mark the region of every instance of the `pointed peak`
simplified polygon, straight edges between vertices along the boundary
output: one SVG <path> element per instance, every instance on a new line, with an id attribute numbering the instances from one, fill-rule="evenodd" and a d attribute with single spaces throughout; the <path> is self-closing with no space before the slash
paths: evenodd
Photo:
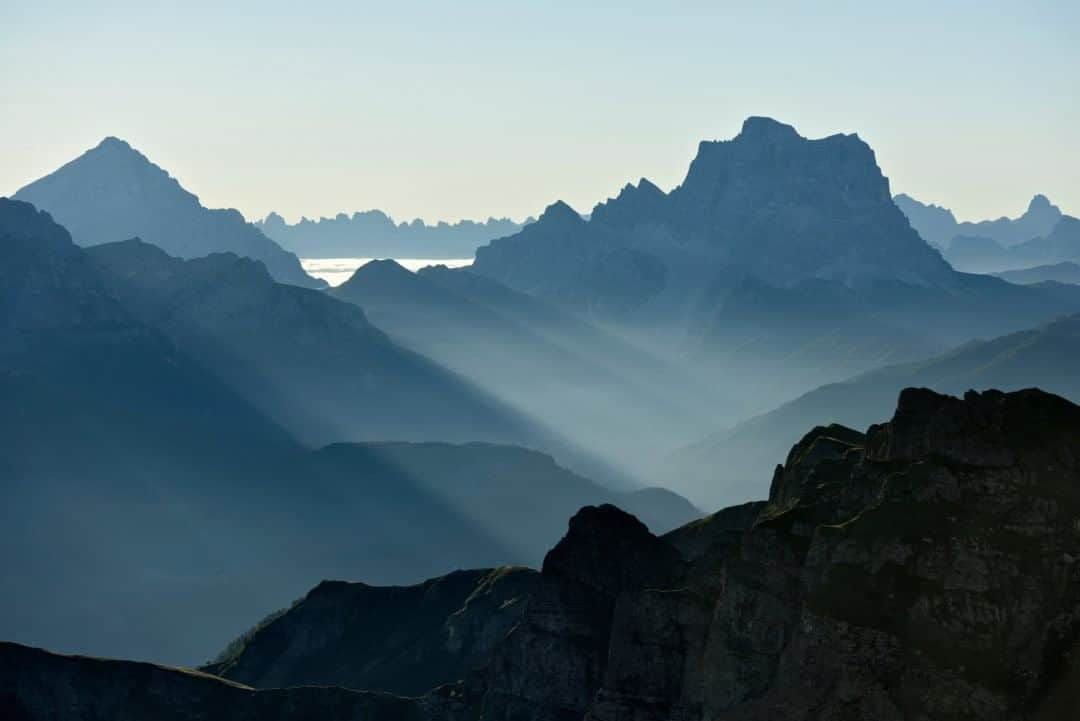
<path id="1" fill-rule="evenodd" d="M 579 223 L 584 222 L 580 214 L 562 200 L 558 200 L 547 207 L 541 215 L 539 219 L 540 222 L 546 222 L 564 220 L 572 220 Z"/>
<path id="2" fill-rule="evenodd" d="M 663 191 L 657 186 L 646 178 L 644 177 L 639 179 L 638 186 L 639 190 L 645 190 L 650 192 L 654 192 L 652 191 L 663 193 Z"/>

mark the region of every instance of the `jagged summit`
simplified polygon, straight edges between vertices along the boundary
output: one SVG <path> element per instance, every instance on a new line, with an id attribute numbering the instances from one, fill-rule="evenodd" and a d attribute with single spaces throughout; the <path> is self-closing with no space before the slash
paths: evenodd
<path id="1" fill-rule="evenodd" d="M 947 285 L 951 278 L 948 264 L 915 233 L 891 199 L 888 180 L 880 171 L 872 148 L 855 135 L 835 135 L 816 140 L 804 138 L 791 126 L 766 117 L 748 117 L 740 134 L 731 140 L 702 142 L 682 184 L 667 194 L 648 181 L 626 185 L 616 198 L 597 205 L 589 222 L 559 223 L 546 238 L 547 217 L 517 235 L 495 241 L 478 251 L 474 271 L 488 274 L 528 292 L 570 297 L 587 305 L 611 305 L 622 311 L 646 304 L 648 297 L 626 298 L 627 293 L 644 291 L 689 299 L 711 285 L 714 292 L 750 274 L 776 286 L 789 286 L 808 278 L 836 281 L 853 286 L 885 279 L 920 285 Z M 570 208 L 555 205 L 544 215 L 570 217 Z"/>
<path id="2" fill-rule="evenodd" d="M 1057 209 L 1057 206 L 1054 206 L 1045 195 L 1041 194 L 1034 195 L 1029 203 L 1027 210 L 1028 213 L 1043 211 L 1044 210 Z"/>

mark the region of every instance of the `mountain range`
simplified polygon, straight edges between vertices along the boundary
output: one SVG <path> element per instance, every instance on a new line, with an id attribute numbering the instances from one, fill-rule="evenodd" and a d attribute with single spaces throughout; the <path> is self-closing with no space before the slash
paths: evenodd
<path id="1" fill-rule="evenodd" d="M 10 643 L 0 645 L 0 711 L 19 719 L 196 719 L 225 713 L 229 718 L 336 719 L 374 718 L 461 721 L 468 719 L 702 719 L 789 720 L 909 718 L 1055 721 L 1070 718 L 1080 700 L 1075 654 L 1080 645 L 1080 581 L 1073 572 L 1079 472 L 1080 407 L 1041 391 L 967 393 L 962 399 L 909 388 L 901 393 L 891 420 L 859 432 L 811 432 L 795 445 L 775 474 L 766 500 L 729 508 L 658 537 L 633 517 L 610 505 L 585 507 L 571 518 L 565 535 L 546 555 L 540 573 L 504 568 L 454 573 L 410 588 L 375 588 L 361 584 L 325 583 L 250 630 L 202 672 L 59 655 Z"/>
<path id="2" fill-rule="evenodd" d="M 1022 218 L 962 225 L 946 210 L 893 194 L 871 148 L 855 134 L 809 140 L 775 119 L 750 117 L 733 140 L 702 142 L 682 184 L 667 193 L 643 178 L 583 215 L 559 200 L 530 224 L 399 225 L 377 212 L 289 226 L 275 214 L 255 226 L 233 211 L 211 211 L 139 152 L 113 138 L 18 193 L 30 201 L 0 199 L 0 475 L 0 567 L 0 719 L 384 718 L 434 721 L 949 719 L 1056 720 L 1077 707 L 1080 579 L 1075 572 L 1080 387 L 1073 360 L 1080 349 L 1080 284 L 1069 282 L 1080 223 L 1038 196 Z M 468 268 L 429 267 L 414 273 L 392 260 L 370 261 L 335 289 L 313 282 L 270 232 L 283 227 L 315 243 L 348 242 L 370 225 L 396 256 L 493 232 Z M 1000 276 L 959 271 L 949 261 L 966 251 L 990 268 L 988 253 L 1032 266 Z M 186 667 L 63 656 L 54 652 L 92 653 Z"/>
<path id="3" fill-rule="evenodd" d="M 451 259 L 472 257 L 476 248 L 495 238 L 514 234 L 533 219 L 518 223 L 506 218 L 490 218 L 481 222 L 463 220 L 453 224 L 442 221 L 430 226 L 418 219 L 408 222 L 396 222 L 381 210 L 369 210 L 349 215 L 342 213 L 332 218 L 303 219 L 291 225 L 276 213 L 271 213 L 253 225 L 284 247 L 304 258 L 335 258 L 346 257 Z"/>
<path id="4" fill-rule="evenodd" d="M 921 235 L 942 249 L 945 258 L 958 270 L 980 273 L 996 273 L 1076 260 L 1080 260 L 1080 221 L 1063 213 L 1043 195 L 1034 196 L 1024 214 L 1014 219 L 1003 217 L 996 220 L 958 223 L 950 211 L 939 206 L 923 204 L 907 195 L 898 195 L 894 200 Z"/>
<path id="5" fill-rule="evenodd" d="M 810 388 L 886 364 L 926 358 L 971 339 L 1021 330 L 1080 309 L 1080 297 L 1036 287 L 1020 288 L 998 279 L 956 272 L 915 230 L 893 200 L 871 148 L 856 135 L 836 135 L 814 141 L 802 137 L 792 127 L 767 118 L 750 118 L 732 141 L 702 142 L 683 183 L 667 194 L 646 180 L 624 187 L 617 197 L 596 206 L 587 221 L 563 203 L 552 204 L 536 223 L 479 249 L 471 270 L 585 316 L 654 353 L 680 357 L 708 377 L 739 409 L 763 411 Z"/>
<path id="6" fill-rule="evenodd" d="M 513 446 L 476 443 L 339 443 L 312 451 L 310 440 L 330 431 L 304 428 L 306 419 L 330 417 L 330 391 L 302 402 L 287 393 L 290 372 L 336 383 L 340 404 L 352 405 L 349 432 L 476 436 L 488 421 L 491 435 L 512 435 L 529 427 L 426 359 L 396 346 L 354 307 L 313 290 L 273 282 L 260 263 L 224 253 L 184 262 L 136 240 L 81 249 L 47 214 L 19 201 L 0 199 L 0 254 L 4 292 L 0 297 L 0 425 L 10 445 L 1 462 L 5 493 L 0 560 L 18 589 L 0 599 L 0 636 L 36 640 L 58 648 L 190 663 L 206 659 L 220 639 L 256 611 L 281 605 L 321 578 L 360 575 L 382 582 L 414 581 L 454 567 L 537 562 L 568 514 L 587 503 L 612 502 L 631 508 L 664 529 L 699 515 L 691 505 L 668 491 L 613 492 L 557 465 L 550 456 Z M 206 624 L 179 634 L 169 620 L 185 613 L 204 615 Z M 78 604 L 69 602 L 72 584 L 80 588 Z"/>
<path id="7" fill-rule="evenodd" d="M 53 172 L 17 191 L 12 197 L 47 211 L 68 230 L 80 245 L 89 246 L 139 237 L 180 258 L 195 258 L 218 252 L 231 252 L 261 261 L 277 281 L 317 289 L 325 284 L 305 274 L 296 256 L 285 250 L 244 219 L 236 209 L 206 209 L 196 196 L 184 189 L 177 180 L 121 139 L 108 136 L 97 146 Z"/>
<path id="8" fill-rule="evenodd" d="M 922 237 L 941 249 L 947 249 L 956 236 L 966 236 L 987 238 L 1006 248 L 1049 233 L 1063 216 L 1060 208 L 1050 202 L 1046 196 L 1038 194 L 1033 197 L 1024 213 L 1016 218 L 1001 217 L 997 219 L 972 222 L 958 222 L 950 209 L 931 204 L 925 204 L 905 194 L 894 196 L 894 201 Z"/>

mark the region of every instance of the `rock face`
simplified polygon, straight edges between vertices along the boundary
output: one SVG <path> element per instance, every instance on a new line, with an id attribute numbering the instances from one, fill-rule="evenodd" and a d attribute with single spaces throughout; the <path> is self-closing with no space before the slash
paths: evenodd
<path id="1" fill-rule="evenodd" d="M 586 510 L 545 564 L 539 599 L 530 603 L 522 622 L 496 652 L 479 712 L 489 719 L 972 719 L 1068 718 L 1078 700 L 1072 656 L 1080 650 L 1080 541 L 1074 521 L 1080 508 L 1080 408 L 1040 391 L 970 393 L 960 400 L 920 389 L 903 392 L 893 420 L 861 434 L 843 429 L 817 429 L 799 443 L 775 477 L 769 501 L 748 526 L 746 508 L 656 540 L 599 510 Z M 682 550 L 681 562 L 664 548 Z"/>
<path id="2" fill-rule="evenodd" d="M 196 196 L 186 190 L 169 174 L 123 140 L 109 136 L 94 148 L 50 174 L 20 189 L 13 197 L 50 212 L 57 221 L 69 230 L 78 244 L 87 246 L 139 237 L 178 257 L 193 258 L 219 252 L 231 252 L 261 261 L 279 282 L 309 287 L 322 287 L 326 285 L 304 273 L 296 256 L 286 251 L 245 220 L 236 209 L 209 209 L 202 206 Z"/>
<path id="3" fill-rule="evenodd" d="M 308 685 L 332 685 L 355 689 L 384 691 L 402 695 L 419 695 L 445 683 L 461 680 L 487 660 L 493 648 L 519 620 L 527 601 L 536 586 L 539 574 L 529 569 L 508 567 L 455 572 L 416 586 L 398 587 L 374 587 L 359 583 L 324 582 L 281 615 L 242 638 L 217 661 L 203 670 L 250 686 L 268 688 Z"/>

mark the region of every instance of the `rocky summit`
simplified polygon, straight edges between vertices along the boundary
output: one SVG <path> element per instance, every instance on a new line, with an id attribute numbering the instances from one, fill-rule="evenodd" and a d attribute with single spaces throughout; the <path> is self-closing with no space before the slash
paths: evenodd
<path id="1" fill-rule="evenodd" d="M 571 519 L 567 534 L 547 556 L 518 620 L 463 679 L 409 699 L 330 688 L 257 691 L 208 676 L 141 665 L 62 657 L 9 644 L 0 647 L 0 708 L 11 717 L 29 719 L 111 718 L 205 718 L 211 698 L 220 717 L 247 718 L 273 698 L 273 719 L 416 718 L 434 721 L 695 720 L 1032 720 L 1074 718 L 1080 695 L 1080 407 L 1040 390 L 969 392 L 960 399 L 919 388 L 902 391 L 893 419 L 860 432 L 838 426 L 816 427 L 798 443 L 775 473 L 768 501 L 727 509 L 658 538 L 630 515 L 612 506 L 586 507 Z M 333 638 L 342 615 L 333 607 L 308 616 L 304 639 Z M 336 587 L 318 590 L 319 604 L 351 596 Z M 367 650 L 354 645 L 350 661 L 331 643 L 342 668 L 360 659 Z M 274 646 L 283 657 L 293 653 L 295 641 Z"/>
<path id="2" fill-rule="evenodd" d="M 587 222 L 562 202 L 551 205 L 538 221 L 516 235 L 496 240 L 477 250 L 474 270 L 524 290 L 600 315 L 630 316 L 648 304 L 668 306 L 698 300 L 703 293 L 733 287 L 749 276 L 783 287 L 811 277 L 856 286 L 884 278 L 919 285 L 947 283 L 951 271 L 940 255 L 920 238 L 890 198 L 889 183 L 877 165 L 873 149 L 856 135 L 836 135 L 810 141 L 792 127 L 767 117 L 750 117 L 733 140 L 702 142 L 682 184 L 667 194 L 645 179 L 596 206 Z"/>

